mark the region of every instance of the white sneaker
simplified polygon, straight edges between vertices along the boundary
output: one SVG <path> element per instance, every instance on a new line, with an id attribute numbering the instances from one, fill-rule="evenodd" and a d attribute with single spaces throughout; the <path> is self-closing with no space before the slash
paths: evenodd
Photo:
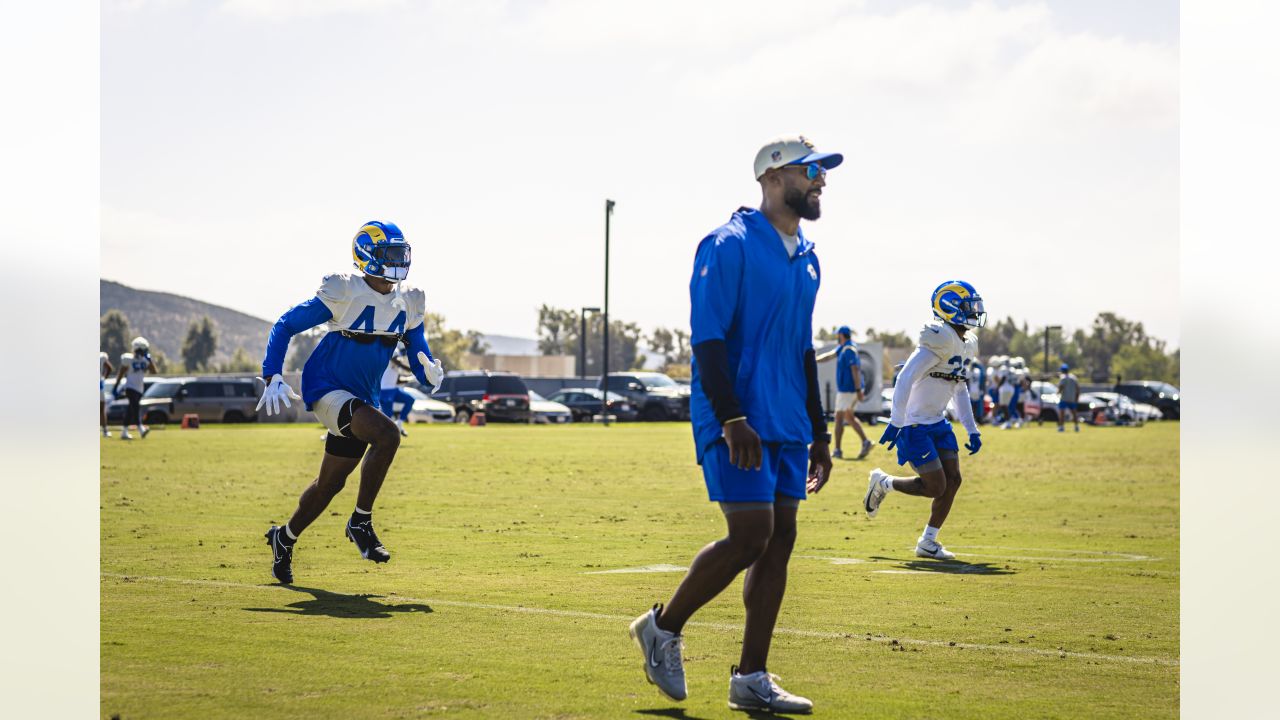
<path id="1" fill-rule="evenodd" d="M 133 438 L 126 429 L 122 431 L 121 436 L 120 435 L 121 440 L 132 440 Z"/>
<path id="2" fill-rule="evenodd" d="M 140 434 L 141 438 L 145 439 L 150 430 L 149 426 L 140 426 Z"/>
<path id="3" fill-rule="evenodd" d="M 779 677 L 764 671 L 743 675 L 738 674 L 735 666 L 731 672 L 728 704 L 731 709 L 740 710 L 762 710 L 780 713 L 810 713 L 814 704 L 806 698 L 791 694 L 778 685 Z"/>
<path id="4" fill-rule="evenodd" d="M 102 435 L 102 437 L 107 438 L 108 438 L 112 437 L 112 433 L 106 428 L 105 427 L 101 429 Z"/>
<path id="5" fill-rule="evenodd" d="M 882 480 L 889 476 L 879 468 L 874 468 L 869 475 L 869 483 L 867 492 L 864 498 L 864 510 L 869 518 L 874 518 L 878 512 L 879 507 L 888 492 L 883 488 Z"/>
<path id="6" fill-rule="evenodd" d="M 402 420 L 398 419 L 394 422 L 401 436 L 407 437 L 408 434 L 404 427 Z"/>
<path id="7" fill-rule="evenodd" d="M 930 541 L 921 536 L 918 540 L 915 553 L 918 557 L 945 560 L 951 560 L 955 558 L 955 554 L 949 551 L 937 541 Z"/>
<path id="8" fill-rule="evenodd" d="M 629 627 L 629 635 L 639 646 L 644 656 L 644 668 L 648 682 L 657 686 L 661 693 L 670 699 L 679 701 L 687 698 L 687 691 L 682 656 L 683 644 L 681 635 L 660 629 L 656 624 L 656 619 L 661 609 L 661 604 L 655 604 L 652 609 L 634 620 Z"/>

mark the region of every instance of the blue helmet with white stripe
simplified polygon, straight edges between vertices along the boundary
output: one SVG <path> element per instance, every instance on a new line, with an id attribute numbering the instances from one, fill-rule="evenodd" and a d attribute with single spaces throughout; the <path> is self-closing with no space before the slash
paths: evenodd
<path id="1" fill-rule="evenodd" d="M 352 244 L 352 251 L 355 267 L 365 274 L 393 282 L 398 282 L 406 279 L 411 260 L 411 249 L 399 228 L 393 222 L 369 221 L 362 226 L 354 238 Z"/>
<path id="2" fill-rule="evenodd" d="M 986 315 L 982 299 L 973 286 L 966 282 L 957 280 L 948 280 L 939 285 L 932 293 L 932 309 L 936 318 L 952 324 L 972 328 L 980 328 L 985 325 Z"/>

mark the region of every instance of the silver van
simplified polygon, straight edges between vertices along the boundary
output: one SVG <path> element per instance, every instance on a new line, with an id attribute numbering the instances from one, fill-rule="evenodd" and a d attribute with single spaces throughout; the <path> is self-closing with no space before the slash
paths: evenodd
<path id="1" fill-rule="evenodd" d="M 185 414 L 195 414 L 201 422 L 248 422 L 257 420 L 258 415 L 255 409 L 258 401 L 260 380 L 253 378 L 200 377 L 158 379 L 144 394 L 141 400 L 140 414 L 145 424 L 160 425 L 170 422 L 180 422 Z"/>

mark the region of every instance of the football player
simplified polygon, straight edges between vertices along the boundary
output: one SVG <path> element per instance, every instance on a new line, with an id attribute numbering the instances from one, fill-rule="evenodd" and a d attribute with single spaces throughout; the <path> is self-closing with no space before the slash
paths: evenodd
<path id="1" fill-rule="evenodd" d="M 981 449 L 981 437 L 972 413 L 965 367 L 977 354 L 976 334 L 969 332 L 984 325 L 986 316 L 981 297 L 969 282 L 950 280 L 939 285 L 932 294 L 933 315 L 940 321 L 924 326 L 918 345 L 898 377 L 893 398 L 890 422 L 879 442 L 892 449 L 896 446 L 899 465 L 910 464 L 917 474 L 913 477 L 894 477 L 877 468 L 871 471 L 863 506 L 869 518 L 874 518 L 887 493 L 895 491 L 932 499 L 932 514 L 916 547 L 916 556 L 947 560 L 955 558 L 938 540 L 937 535 L 949 513 L 962 480 L 958 460 L 959 448 L 951 425 L 944 417 L 950 401 L 970 438 L 964 447 L 974 454 Z"/>
<path id="2" fill-rule="evenodd" d="M 103 437 L 108 438 L 112 437 L 107 425 L 105 406 L 106 408 L 105 389 L 105 379 L 110 376 L 114 369 L 106 352 L 100 352 L 100 384 L 99 388 L 101 433 Z"/>
<path id="3" fill-rule="evenodd" d="M 285 526 L 270 526 L 265 538 L 273 553 L 273 576 L 282 583 L 292 583 L 292 552 L 297 538 L 325 509 L 363 458 L 355 509 L 345 527 L 345 534 L 364 558 L 381 564 L 391 557 L 374 531 L 371 513 L 378 493 L 398 448 L 400 436 L 395 424 L 379 410 L 380 379 L 398 343 L 407 345 L 411 371 L 425 385 L 438 387 L 444 376 L 442 364 L 431 356 L 425 337 L 425 296 L 421 290 L 402 287 L 410 266 L 411 250 L 398 226 L 388 222 L 371 221 L 362 226 L 351 243 L 354 265 L 361 272 L 327 275 L 315 296 L 285 312 L 270 331 L 262 375 L 267 384 L 257 407 L 271 416 L 300 398 L 328 430 L 326 448 L 317 477 L 301 494 L 297 509 Z M 282 379 L 282 366 L 291 336 L 326 322 L 330 329 L 305 363 L 301 378 L 301 397 Z"/>
<path id="4" fill-rule="evenodd" d="M 141 438 L 145 438 L 150 429 L 143 425 L 140 413 L 140 401 L 145 388 L 144 377 L 147 372 L 157 373 L 157 369 L 149 354 L 149 343 L 144 337 L 138 336 L 131 343 L 132 352 L 121 354 L 121 366 L 113 390 L 113 395 L 118 393 L 122 378 L 125 383 L 125 392 L 128 403 L 122 427 L 121 440 L 132 440 L 128 430 L 130 424 L 136 425 Z"/>
<path id="5" fill-rule="evenodd" d="M 414 401 L 412 396 L 400 387 L 400 370 L 410 370 L 400 348 L 397 348 L 387 367 L 383 372 L 380 385 L 380 407 L 383 413 L 390 417 L 394 416 L 394 422 L 401 436 L 409 435 L 404 426 L 413 408 Z M 398 416 L 393 412 L 395 402 L 400 402 L 402 407 Z"/>

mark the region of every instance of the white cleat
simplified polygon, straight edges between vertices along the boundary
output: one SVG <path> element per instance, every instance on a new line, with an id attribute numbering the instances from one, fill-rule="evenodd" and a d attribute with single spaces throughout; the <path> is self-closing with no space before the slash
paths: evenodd
<path id="1" fill-rule="evenodd" d="M 883 485 L 883 480 L 889 476 L 879 468 L 874 468 L 869 475 L 869 483 L 867 492 L 864 498 L 864 510 L 869 518 L 874 518 L 878 512 L 879 507 L 887 493 Z"/>
<path id="2" fill-rule="evenodd" d="M 917 557 L 937 559 L 940 560 L 951 560 L 955 558 L 955 554 L 949 551 L 937 541 L 930 541 L 926 540 L 922 537 L 918 541 L 915 552 Z"/>
<path id="3" fill-rule="evenodd" d="M 144 439 L 148 435 L 151 430 L 149 426 L 140 426 L 140 437 Z"/>
<path id="4" fill-rule="evenodd" d="M 639 646 L 644 656 L 644 668 L 648 682 L 657 686 L 663 695 L 673 700 L 680 701 L 687 698 L 687 690 L 682 655 L 683 646 L 682 635 L 663 630 L 656 625 L 656 618 L 662 606 L 656 603 L 653 608 L 632 622 L 629 629 L 629 635 Z"/>
<path id="5" fill-rule="evenodd" d="M 735 666 L 731 672 L 728 704 L 731 709 L 740 710 L 759 710 L 778 713 L 793 713 L 804 714 L 812 711 L 813 704 L 809 699 L 791 694 L 778 685 L 779 677 L 765 671 L 761 671 L 744 675 L 737 674 Z"/>

